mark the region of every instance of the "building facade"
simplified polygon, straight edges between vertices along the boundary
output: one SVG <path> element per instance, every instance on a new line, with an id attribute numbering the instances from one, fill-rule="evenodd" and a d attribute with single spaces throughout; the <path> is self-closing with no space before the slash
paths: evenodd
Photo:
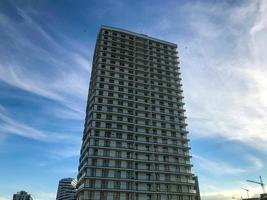
<path id="1" fill-rule="evenodd" d="M 57 196 L 56 200 L 76 200 L 76 188 L 77 180 L 72 178 L 63 178 L 65 179 L 61 179 L 59 182 L 57 194 Z"/>
<path id="2" fill-rule="evenodd" d="M 25 191 L 19 191 L 21 192 L 17 192 L 17 193 L 13 195 L 13 200 L 33 200 L 30 194 L 29 194 Z"/>
<path id="3" fill-rule="evenodd" d="M 77 190 L 77 200 L 196 200 L 195 184 L 191 170 L 192 165 L 190 160 L 188 132 L 186 129 L 185 112 L 182 93 L 181 82 L 177 49 L 177 45 L 172 43 L 153 38 L 146 35 L 140 34 L 117 28 L 102 26 L 98 35 L 94 55 L 86 113 L 85 125 L 80 156 Z"/>

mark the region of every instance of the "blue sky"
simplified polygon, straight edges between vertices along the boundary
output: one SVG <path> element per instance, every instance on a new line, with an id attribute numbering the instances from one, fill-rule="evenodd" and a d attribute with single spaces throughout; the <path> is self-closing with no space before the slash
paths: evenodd
<path id="1" fill-rule="evenodd" d="M 240 187 L 250 188 L 252 195 L 261 192 L 260 187 L 245 182 L 246 179 L 258 179 L 259 174 L 267 181 L 266 167 L 267 163 L 267 56 L 266 46 L 267 42 L 267 1 L 160 1 L 155 0 L 137 1 L 108 0 L 104 1 L 72 1 L 68 0 L 48 1 L 14 1 L 1 0 L 0 5 L 0 176 L 0 200 L 11 199 L 13 193 L 23 189 L 30 192 L 36 200 L 55 200 L 58 180 L 65 177 L 76 177 L 90 73 L 92 57 L 97 32 L 102 24 L 119 27 L 177 43 L 180 57 L 184 91 L 193 157 L 194 171 L 199 177 L 201 191 L 204 200 L 225 200 L 234 195 L 247 195 Z"/>

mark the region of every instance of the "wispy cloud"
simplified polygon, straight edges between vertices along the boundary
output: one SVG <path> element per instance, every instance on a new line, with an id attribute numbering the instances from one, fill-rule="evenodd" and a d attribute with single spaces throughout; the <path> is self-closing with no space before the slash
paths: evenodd
<path id="1" fill-rule="evenodd" d="M 189 13 L 190 25 L 195 36 L 189 40 L 180 42 L 182 75 L 184 80 L 185 96 L 189 119 L 189 128 L 195 137 L 223 137 L 232 140 L 238 140 L 251 147 L 256 148 L 261 151 L 267 152 L 266 144 L 267 140 L 267 102 L 267 78 L 267 57 L 265 43 L 267 43 L 266 8 L 266 1 L 254 1 L 247 2 L 235 7 L 224 2 L 208 6 L 199 3 L 185 7 Z"/>
<path id="2" fill-rule="evenodd" d="M 53 158 L 58 159 L 62 159 L 67 158 L 76 157 L 80 155 L 80 150 L 79 152 L 80 147 L 80 143 L 75 144 L 77 145 L 72 145 L 72 147 L 67 147 L 61 146 L 60 148 L 56 148 L 50 149 L 50 156 Z"/>
<path id="3" fill-rule="evenodd" d="M 252 172 L 254 173 L 259 170 L 263 168 L 263 161 L 259 158 L 253 155 L 244 155 L 243 162 L 241 163 L 245 162 L 247 164 L 237 165 L 233 165 L 229 164 L 224 160 L 214 159 L 208 159 L 198 155 L 193 155 L 194 160 L 196 165 L 203 170 L 214 175 L 222 176 L 223 175 L 235 175 L 247 173 Z"/>
<path id="4" fill-rule="evenodd" d="M 210 172 L 212 168 L 212 173 L 215 174 L 221 175 L 230 174 L 236 174 L 243 173 L 247 171 L 245 168 L 236 167 L 229 165 L 224 161 L 214 160 L 210 160 L 203 157 L 197 155 L 193 155 L 196 164 L 203 169 Z"/>
<path id="5" fill-rule="evenodd" d="M 0 25 L 1 30 L 5 30 L 6 41 L 16 41 L 16 45 L 14 51 L 15 56 L 14 59 L 2 59 L 2 63 L 0 63 L 0 81 L 4 82 L 12 86 L 52 100 L 57 101 L 70 109 L 79 113 L 83 113 L 88 86 L 90 64 L 89 60 L 84 55 L 90 50 L 79 43 L 62 36 L 57 32 L 57 40 L 55 39 L 26 12 L 19 8 L 16 8 L 18 14 L 23 22 L 23 26 L 18 22 L 11 19 L 7 16 L 3 14 L 0 15 L 1 20 Z M 40 42 L 37 43 L 29 37 L 29 30 L 36 34 L 32 37 L 40 38 Z M 44 65 L 48 72 L 43 73 L 39 73 L 44 70 L 37 67 L 32 67 L 32 65 Z M 30 54 L 32 55 L 31 60 L 25 60 L 25 57 Z M 52 74 L 47 74 L 50 70 Z M 7 44 L 6 46 L 11 46 L 11 44 Z M 27 55 L 24 55 L 26 51 Z M 61 43 L 57 41 L 62 41 Z M 44 43 L 47 45 L 42 45 Z"/>
<path id="6" fill-rule="evenodd" d="M 77 141 L 76 138 L 74 141 L 72 133 L 64 133 L 50 132 L 35 128 L 24 123 L 16 120 L 14 120 L 14 118 L 9 116 L 9 114 L 3 106 L 2 105 L 2 109 L 0 110 L 0 127 L 1 135 L 7 134 L 11 134 L 40 141 L 49 142 L 56 142 L 60 141 L 64 143 L 65 142 L 72 141 L 73 143 Z M 4 110 L 4 112 L 1 111 L 2 110 Z"/>

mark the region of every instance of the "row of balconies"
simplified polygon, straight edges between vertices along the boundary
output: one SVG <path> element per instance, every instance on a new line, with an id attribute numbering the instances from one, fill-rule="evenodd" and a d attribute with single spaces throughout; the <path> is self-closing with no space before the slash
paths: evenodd
<path id="1" fill-rule="evenodd" d="M 144 44 L 148 44 L 147 43 L 151 46 L 154 46 L 158 48 L 161 48 L 173 51 L 176 49 L 176 45 L 172 44 L 170 46 L 170 43 L 168 42 L 156 40 L 156 39 L 146 36 L 146 38 L 144 38 L 141 36 L 137 37 L 139 36 L 134 35 L 131 33 L 127 34 L 123 32 L 120 32 L 119 28 L 117 31 L 106 29 L 108 30 L 102 29 L 102 30 L 99 36 L 101 38 L 106 37 L 104 36 L 118 39 L 127 40 L 131 42 L 134 41 L 138 43 Z M 169 44 L 166 44 L 167 43 Z"/>
<path id="2" fill-rule="evenodd" d="M 91 141 L 90 144 L 88 144 L 89 147 L 100 148 L 110 148 L 110 150 L 122 150 L 124 151 L 129 150 L 129 152 L 133 152 L 140 151 L 140 153 L 161 154 L 167 154 L 171 155 L 171 151 L 167 149 L 168 147 L 183 148 L 189 149 L 189 147 L 187 143 L 186 143 L 179 145 L 164 144 L 154 143 L 156 144 L 151 143 L 147 143 L 139 141 L 135 141 L 133 147 L 129 148 L 128 144 L 125 142 L 126 143 L 121 142 L 120 146 L 118 143 L 120 142 L 116 141 L 116 139 L 106 138 L 101 138 L 93 137 L 96 139 L 88 139 Z M 128 141 L 129 144 L 132 141 Z M 174 152 L 177 151 L 176 149 Z"/>
<path id="3" fill-rule="evenodd" d="M 114 78 L 116 73 L 117 75 L 115 76 L 119 79 L 123 79 L 125 78 L 119 78 L 122 76 L 119 74 L 124 74 L 129 76 L 132 77 L 134 77 L 133 71 L 130 70 L 140 71 L 144 73 L 149 73 L 149 72 L 145 70 L 141 70 L 141 68 L 137 66 L 135 69 L 131 68 L 126 68 L 128 69 L 127 74 L 120 72 L 120 68 L 117 66 L 113 64 L 106 65 L 106 63 L 100 63 L 100 66 L 97 68 L 96 69 L 95 73 L 92 73 L 91 80 L 92 81 L 94 81 L 96 77 L 97 76 L 102 75 L 105 79 L 105 77 L 110 78 Z M 175 85 L 176 87 L 180 87 L 182 86 L 180 82 L 181 78 L 174 76 L 163 76 L 160 74 L 154 72 L 150 74 L 154 76 L 151 77 L 150 75 L 149 77 L 139 76 L 134 79 L 134 78 L 131 79 L 133 80 L 127 79 L 126 78 L 125 81 L 132 82 L 136 81 L 143 82 L 145 82 L 141 84 L 145 84 L 154 85 L 156 84 L 152 84 L 151 81 L 154 81 L 154 83 L 161 82 L 163 82 L 167 84 Z M 105 71 L 109 72 L 110 73 L 105 73 Z M 146 82 L 143 81 L 145 80 Z"/>
<path id="4" fill-rule="evenodd" d="M 127 52 L 127 55 L 125 51 L 124 52 L 123 50 L 124 54 L 117 52 L 122 52 L 116 49 L 106 48 L 102 48 L 102 50 L 100 50 L 98 54 L 95 55 L 95 60 L 97 60 L 100 56 L 104 54 L 105 56 L 110 55 L 109 57 L 112 58 L 116 59 L 122 62 L 123 64 L 118 65 L 128 69 L 134 69 L 134 65 L 132 64 L 135 64 L 135 68 L 137 65 L 137 63 L 132 63 L 132 62 L 134 59 L 135 58 L 133 53 L 131 52 Z M 168 64 L 164 64 L 162 65 L 163 64 L 155 61 L 157 60 L 151 60 L 149 61 L 149 65 L 144 66 L 142 65 L 143 70 L 146 71 L 146 69 L 150 69 L 161 70 L 165 72 L 165 73 L 169 72 L 170 73 L 177 72 L 175 73 L 180 74 L 179 70 L 179 66 L 176 64 L 179 63 L 176 58 L 172 61 L 173 65 Z M 139 56 L 139 59 L 146 61 L 148 60 L 146 59 L 141 59 L 143 58 Z M 151 56 L 149 57 L 151 57 L 157 59 L 157 57 Z M 111 54 L 106 54 L 110 52 Z M 126 63 L 125 60 L 125 59 L 127 59 Z"/>
<path id="5" fill-rule="evenodd" d="M 148 177 L 142 176 L 142 177 L 134 175 L 130 176 L 123 177 L 117 176 L 113 172 L 110 176 L 110 173 L 103 176 L 103 174 L 99 173 L 93 174 L 91 173 L 90 175 L 86 175 L 85 174 L 86 178 L 90 178 L 98 180 L 101 180 L 118 181 L 122 183 L 125 182 L 143 183 L 162 184 L 167 184 L 180 185 L 185 185 L 189 186 L 194 184 L 196 183 L 192 180 L 184 179 L 183 180 L 179 179 L 175 179 L 151 176 L 152 177 Z M 109 171 L 111 171 L 110 169 Z"/>
<path id="6" fill-rule="evenodd" d="M 103 98 L 103 97 L 115 99 L 118 101 L 124 100 L 125 101 L 133 103 L 151 107 L 155 106 L 150 104 L 158 102 L 159 103 L 163 101 L 169 104 L 170 103 L 174 105 L 178 104 L 177 108 L 179 108 L 180 112 L 176 114 L 180 116 L 181 117 L 185 117 L 184 115 L 184 111 L 183 104 L 182 98 L 180 97 L 175 100 L 174 99 L 174 98 L 168 95 L 169 96 L 164 96 L 161 94 L 154 93 L 152 94 L 151 92 L 150 96 L 137 96 L 134 94 L 129 95 L 128 93 L 119 91 L 111 91 L 110 92 L 109 87 L 105 87 L 100 89 L 95 89 L 95 91 L 88 100 L 89 105 L 90 104 L 95 104 L 94 100 L 97 98 Z M 170 112 L 173 114 L 174 112 L 175 111 Z"/>
<path id="7" fill-rule="evenodd" d="M 87 114 L 87 116 L 89 116 L 94 112 L 96 111 L 100 113 L 113 114 L 120 115 L 126 117 L 135 117 L 136 120 L 140 119 L 147 120 L 153 120 L 154 116 L 157 115 L 163 115 L 171 117 L 178 116 L 180 119 L 181 117 L 180 124 L 186 126 L 185 120 L 185 117 L 179 115 L 177 110 L 173 112 L 172 111 L 171 109 L 165 109 L 161 107 L 151 107 L 151 110 L 144 110 L 134 109 L 138 112 L 134 112 L 133 108 L 131 107 L 128 108 L 119 106 L 120 105 L 115 105 L 111 106 L 106 104 L 101 103 L 95 103 L 97 104 L 92 103 L 92 106 L 89 107 Z M 178 110 L 184 111 L 180 108 Z M 180 130 L 183 131 L 185 130 Z"/>
<path id="8" fill-rule="evenodd" d="M 126 87 L 121 87 L 114 84 L 106 84 L 99 82 L 98 82 L 96 88 L 95 86 L 96 90 L 108 91 L 107 92 L 107 97 L 110 93 L 110 98 L 114 99 L 114 95 L 113 94 L 113 98 L 111 93 L 115 94 L 119 95 L 119 93 L 121 94 L 125 94 L 131 97 L 133 99 L 130 99 L 131 102 L 135 100 L 134 99 L 133 97 L 135 97 L 135 99 L 150 99 L 150 102 L 148 103 L 154 103 L 154 104 L 158 103 L 161 107 L 163 103 L 164 104 L 168 104 L 169 108 L 170 107 L 173 105 L 177 105 L 177 107 L 184 104 L 183 103 L 182 98 L 180 97 L 175 100 L 171 100 L 164 99 L 157 97 L 155 97 L 155 93 L 150 93 L 148 90 L 146 91 L 139 89 L 133 89 Z M 97 97 L 101 98 L 101 96 L 99 95 L 93 95 L 93 97 Z M 162 93 L 158 93 L 158 96 L 161 96 Z M 116 98 L 117 99 L 120 97 L 118 96 Z M 168 98 L 169 99 L 169 95 Z"/>
<path id="9" fill-rule="evenodd" d="M 151 68 L 155 69 L 160 70 L 169 76 L 176 76 L 176 77 L 180 74 L 178 64 L 180 63 L 178 62 L 171 62 L 173 63 L 167 62 L 160 62 L 158 58 L 158 60 L 150 59 L 143 59 L 140 57 L 138 58 L 134 57 L 122 56 L 118 57 L 114 56 L 113 57 L 109 56 L 109 58 L 105 52 L 103 56 L 99 54 L 96 54 L 94 58 L 95 61 L 94 62 L 95 64 L 99 64 L 99 62 L 105 63 L 116 64 L 116 66 L 120 66 L 123 67 L 128 66 L 128 68 L 134 69 L 134 65 L 141 65 L 145 68 Z"/>
<path id="10" fill-rule="evenodd" d="M 152 118 L 153 114 L 158 114 L 167 116 L 167 115 L 171 116 L 175 116 L 175 113 L 167 112 L 169 113 L 165 112 L 169 109 L 165 109 L 161 107 L 152 107 L 151 110 L 143 110 L 136 108 L 128 107 L 124 107 L 117 105 L 114 104 L 112 105 L 102 103 L 98 103 L 96 104 L 92 104 L 95 105 L 94 110 L 100 112 L 110 114 L 115 114 L 119 115 L 132 117 L 136 117 L 137 121 L 139 119 L 158 121 L 159 123 L 164 122 L 164 120 L 156 119 L 154 119 Z M 179 121 L 179 125 L 186 126 L 185 118 L 184 118 L 180 120 Z M 87 114 L 89 115 L 92 113 L 90 112 Z M 158 127 L 162 127 L 160 125 L 160 123 Z M 178 109 L 175 111 L 178 112 Z M 157 124 L 154 125 L 157 126 Z"/>
<path id="11" fill-rule="evenodd" d="M 136 88 L 139 86 L 141 90 L 145 89 L 145 90 L 149 88 L 150 91 L 152 91 L 156 88 L 160 87 L 161 88 L 165 88 L 172 89 L 177 92 L 181 92 L 181 89 L 177 89 L 177 88 L 181 88 L 182 85 L 177 83 L 172 83 L 162 80 L 156 80 L 152 78 L 150 79 L 149 78 L 145 76 L 141 76 L 137 73 L 134 75 L 141 77 L 142 79 L 147 78 L 151 81 L 148 81 L 150 82 L 145 84 L 143 83 L 138 83 L 138 79 L 137 79 L 134 81 L 130 81 L 128 82 L 126 78 L 126 82 L 123 84 L 119 84 L 121 79 L 124 79 L 125 75 L 121 73 L 114 74 L 114 76 L 110 76 L 110 74 L 106 76 L 106 72 L 102 72 L 104 71 L 102 70 L 98 73 L 98 78 L 97 76 L 96 80 L 99 81 L 106 83 L 114 83 L 119 85 L 123 85 L 127 87 Z M 129 75 L 125 76 L 128 77 L 128 76 Z"/>
<path id="12" fill-rule="evenodd" d="M 174 78 L 172 84 L 169 80 L 167 81 L 160 79 L 156 79 L 152 78 L 139 76 L 134 78 L 134 75 L 125 74 L 121 73 L 116 73 L 111 70 L 99 70 L 97 74 L 95 76 L 93 81 L 95 82 L 98 80 L 100 80 L 106 83 L 109 83 L 109 80 L 125 81 L 128 85 L 130 84 L 133 86 L 129 86 L 125 85 L 127 87 L 135 87 L 137 83 L 139 85 L 144 85 L 150 89 L 149 91 L 157 90 L 162 89 L 160 90 L 167 89 L 166 95 L 168 91 L 173 91 L 180 94 L 182 91 L 181 87 L 182 85 L 176 82 L 175 82 Z M 168 76 L 166 79 L 167 80 Z"/>
<path id="13" fill-rule="evenodd" d="M 94 157 L 100 159 L 121 160 L 128 161 L 132 161 L 140 163 L 154 163 L 161 164 L 178 165 L 191 166 L 191 162 L 189 160 L 185 160 L 181 158 L 177 159 L 173 158 L 164 159 L 161 157 L 160 159 L 154 155 L 152 156 L 147 159 L 146 158 L 145 154 L 143 154 L 143 156 L 139 154 L 138 157 L 135 153 L 136 156 L 117 157 L 113 157 L 112 155 L 116 155 L 116 151 L 112 151 L 107 155 L 99 155 L 99 153 L 97 153 L 93 152 L 89 153 L 88 157 L 92 158 Z M 133 166 L 132 166 L 128 166 L 126 167 L 133 168 Z M 124 151 L 125 153 L 130 153 L 125 151 Z M 134 154 L 133 152 L 132 154 Z"/>
<path id="14" fill-rule="evenodd" d="M 124 82 L 129 84 L 127 85 L 122 85 L 121 82 L 121 78 L 120 80 L 114 79 L 109 79 L 113 81 L 111 81 L 107 82 L 103 77 L 99 77 L 99 79 L 95 80 L 95 84 L 94 89 L 108 92 L 105 94 L 117 94 L 118 99 L 119 98 L 118 94 L 123 94 L 130 95 L 131 99 L 129 100 L 133 101 L 134 99 L 133 97 L 136 96 L 135 99 L 148 99 L 147 100 L 151 99 L 151 101 L 164 101 L 168 103 L 177 103 L 181 104 L 183 97 L 181 94 L 177 95 L 173 95 L 168 93 L 163 93 L 164 90 L 161 88 L 147 85 L 143 85 L 143 89 L 140 83 L 126 82 Z M 94 96 L 95 98 L 95 94 L 91 94 L 90 97 L 89 102 Z M 142 92 L 143 96 L 140 96 L 140 92 Z M 113 96 L 111 95 L 106 95 L 109 96 Z"/>
<path id="15" fill-rule="evenodd" d="M 167 167 L 160 169 L 160 168 L 158 169 L 154 167 L 144 168 L 140 168 L 136 167 L 130 168 L 125 164 L 125 166 L 121 165 L 111 165 L 107 166 L 99 165 L 87 165 L 84 167 L 89 168 L 98 168 L 102 169 L 119 170 L 125 170 L 132 171 L 137 172 L 135 171 L 146 173 L 156 173 L 173 174 L 190 175 L 192 174 L 190 169 L 179 169 L 169 167 L 168 169 Z"/>
<path id="16" fill-rule="evenodd" d="M 111 96 L 94 95 L 95 98 L 94 99 L 97 103 L 109 105 L 121 106 L 135 109 L 143 111 L 149 110 L 154 111 L 156 108 L 173 109 L 177 111 L 178 111 L 179 106 L 182 101 L 181 100 L 177 101 L 172 101 L 161 99 L 157 99 L 153 97 L 150 98 L 150 102 L 145 104 L 146 103 L 141 103 L 137 101 L 130 100 L 130 102 L 128 99 L 124 100 L 118 98 L 118 97 L 110 95 Z M 109 89 L 108 85 L 104 85 L 103 89 L 101 85 L 100 85 L 103 90 L 109 91 L 108 89 Z M 131 89 L 128 89 L 128 93 L 130 90 Z M 142 97 L 145 98 L 149 98 L 147 97 Z M 108 94 L 112 92 L 110 91 L 110 92 Z M 112 88 L 115 89 L 117 88 Z M 154 107 L 155 109 L 152 108 Z"/>
<path id="17" fill-rule="evenodd" d="M 128 58 L 128 60 L 116 58 L 112 58 L 100 56 L 99 55 L 96 59 L 96 63 L 98 64 L 101 63 L 110 64 L 114 65 L 118 67 L 124 67 L 127 63 L 129 67 L 130 64 L 140 65 L 138 66 L 143 66 L 143 68 L 152 68 L 151 65 L 149 66 L 147 61 L 139 60 L 134 61 L 132 58 Z M 176 70 L 178 69 L 177 67 L 175 71 L 164 70 L 162 69 L 157 69 L 155 66 L 153 69 L 159 70 L 162 72 L 151 72 L 151 74 L 163 76 L 179 78 L 179 76 L 180 72 Z M 160 63 L 160 65 L 164 65 L 166 67 L 172 67 L 169 65 L 165 65 L 167 64 Z M 150 61 L 148 62 L 152 63 L 154 62 Z M 133 67 L 129 69 L 134 69 Z M 159 66 L 159 63 L 155 63 L 158 64 Z"/>
<path id="18" fill-rule="evenodd" d="M 134 140 L 144 142 L 152 142 L 156 144 L 157 143 L 161 141 L 168 140 L 174 141 L 178 140 L 183 141 L 188 141 L 187 134 L 181 133 L 175 131 L 169 132 L 163 131 L 151 134 L 149 136 L 141 135 L 137 133 L 133 134 L 124 134 L 113 131 L 98 131 L 94 133 L 94 136 L 99 137 L 107 137 L 105 138 L 113 137 L 119 139 L 130 140 Z M 152 139 L 153 137 L 153 141 Z"/>
<path id="19" fill-rule="evenodd" d="M 176 147 L 187 148 L 189 147 L 187 141 L 186 142 L 178 140 L 176 144 L 173 144 L 172 140 L 163 140 L 162 143 L 154 142 L 155 141 L 149 142 L 137 140 L 133 140 L 125 139 L 124 140 L 113 137 L 111 138 L 95 136 L 91 136 L 92 143 L 90 144 L 95 146 L 99 146 L 127 149 L 131 149 L 147 151 L 152 150 L 151 145 L 155 145 L 153 146 L 153 150 L 157 150 L 155 149 L 161 146 L 163 151 L 161 152 L 167 153 L 167 149 L 166 151 L 163 147 L 169 146 L 170 147 Z M 104 141 L 109 142 L 109 144 L 104 143 Z M 136 146 L 130 146 L 134 144 Z M 121 146 L 117 145 L 120 144 Z M 95 140 L 92 139 L 94 138 Z"/>
<path id="20" fill-rule="evenodd" d="M 116 40 L 120 38 L 109 38 L 104 36 L 99 40 L 98 45 L 100 44 L 103 45 L 107 45 L 111 44 L 111 46 L 115 47 L 119 47 L 123 49 L 131 50 L 135 50 L 137 48 L 144 50 L 155 51 L 153 52 L 161 53 L 166 55 L 175 56 L 177 55 L 177 51 L 173 50 L 169 50 L 165 48 L 163 48 L 156 46 L 146 44 L 138 42 L 135 43 L 132 41 L 120 40 Z"/>
<path id="21" fill-rule="evenodd" d="M 120 54 L 121 53 L 116 53 L 112 51 L 111 52 L 105 51 L 99 51 L 97 55 L 98 56 L 102 56 L 106 58 L 117 59 L 124 61 L 133 62 L 135 61 L 137 64 L 138 60 L 148 63 L 146 62 L 153 63 L 163 65 L 169 65 L 173 66 L 171 68 L 174 66 L 177 66 L 178 62 L 176 59 L 165 59 L 163 55 L 161 56 L 164 58 L 151 56 L 149 55 L 144 55 L 136 52 L 133 56 L 133 53 L 128 53 L 128 55 Z M 166 72 L 167 71 L 167 67 L 165 67 Z M 169 69 L 168 72 L 170 72 Z"/>
<path id="22" fill-rule="evenodd" d="M 160 144 L 167 145 L 175 145 L 184 146 L 183 144 L 188 142 L 188 138 L 186 136 L 174 137 L 169 137 L 165 136 L 159 137 L 153 136 L 153 140 L 151 136 L 150 137 L 146 136 L 147 137 L 133 134 L 123 134 L 112 131 L 106 131 L 93 137 L 98 137 L 101 139 L 106 139 L 110 138 L 115 141 L 122 141 L 120 140 L 127 142 L 144 143 L 145 144 L 147 143 L 156 145 Z"/>

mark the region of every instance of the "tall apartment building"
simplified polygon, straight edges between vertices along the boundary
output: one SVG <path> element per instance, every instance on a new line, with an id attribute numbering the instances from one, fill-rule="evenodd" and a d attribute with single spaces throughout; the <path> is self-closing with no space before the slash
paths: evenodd
<path id="1" fill-rule="evenodd" d="M 59 182 L 57 194 L 56 200 L 76 200 L 76 188 L 77 180 L 72 178 L 63 178 L 65 179 L 61 179 Z"/>
<path id="2" fill-rule="evenodd" d="M 33 200 L 30 194 L 29 194 L 25 191 L 19 191 L 21 192 L 17 192 L 17 193 L 13 195 L 13 200 Z"/>
<path id="3" fill-rule="evenodd" d="M 177 45 L 169 42 L 157 39 L 144 35 L 117 28 L 102 26 L 98 35 L 94 55 L 87 106 L 83 140 L 81 149 L 77 189 L 77 200 L 196 200 L 195 184 L 191 170 L 191 166 L 188 141 L 185 118 L 185 114 L 182 92 L 177 49 Z"/>

